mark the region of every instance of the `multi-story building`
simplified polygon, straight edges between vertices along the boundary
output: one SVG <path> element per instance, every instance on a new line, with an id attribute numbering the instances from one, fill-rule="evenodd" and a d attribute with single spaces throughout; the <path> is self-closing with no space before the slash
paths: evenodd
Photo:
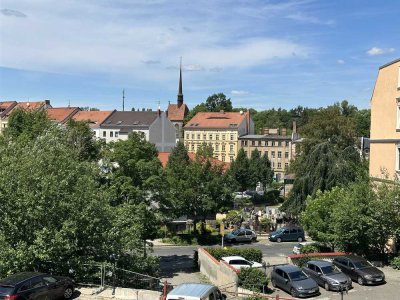
<path id="1" fill-rule="evenodd" d="M 112 111 L 80 111 L 73 116 L 73 120 L 87 122 L 89 126 L 94 133 L 96 138 L 101 138 L 102 136 L 100 126 L 112 113 L 116 111 L 116 110 Z"/>
<path id="2" fill-rule="evenodd" d="M 196 153 L 202 143 L 206 143 L 212 146 L 214 155 L 215 158 L 224 162 L 231 162 L 236 158 L 238 150 L 238 142 L 240 137 L 246 135 L 254 133 L 254 123 L 248 112 L 222 112 L 198 112 L 184 127 L 184 142 L 189 152 L 193 152 Z"/>
<path id="3" fill-rule="evenodd" d="M 184 104 L 183 94 L 182 89 L 182 68 L 180 65 L 180 69 L 179 88 L 177 98 L 177 104 L 171 104 L 169 103 L 167 111 L 167 115 L 169 119 L 173 124 L 175 128 L 176 132 L 176 142 L 181 141 L 183 141 L 183 126 L 185 118 L 188 114 L 189 110 L 186 104 Z"/>
<path id="4" fill-rule="evenodd" d="M 380 67 L 371 100 L 371 120 L 370 143 L 370 163 L 369 170 L 371 178 L 380 179 L 394 179 L 399 178 L 400 172 L 400 58 Z"/>
<path id="5" fill-rule="evenodd" d="M 49 100 L 43 100 L 45 101 L 27 102 L 18 102 L 14 101 L 0 102 L 0 134 L 6 128 L 8 123 L 8 119 L 13 110 L 18 109 L 22 109 L 30 111 L 43 109 L 47 109 L 52 107 Z"/>
<path id="6" fill-rule="evenodd" d="M 119 111 L 114 111 L 104 122 L 100 124 L 100 138 L 103 138 L 107 142 L 122 140 L 127 140 L 130 132 L 140 132 L 144 134 L 146 140 L 154 144 L 159 152 L 170 152 L 176 145 L 175 130 L 174 126 L 167 117 L 165 112 L 159 110 L 155 112 L 153 111 L 142 112 L 136 111 L 127 111 L 123 112 Z"/>
<path id="7" fill-rule="evenodd" d="M 285 172 L 288 169 L 290 162 L 294 157 L 294 148 L 292 142 L 292 136 L 287 134 L 286 128 L 280 129 L 282 130 L 276 129 L 264 128 L 264 135 L 247 135 L 239 137 L 239 149 L 242 148 L 250 159 L 252 151 L 258 150 L 261 155 L 268 155 L 267 156 L 271 162 L 271 166 L 274 171 L 274 176 L 277 181 L 283 180 Z"/>

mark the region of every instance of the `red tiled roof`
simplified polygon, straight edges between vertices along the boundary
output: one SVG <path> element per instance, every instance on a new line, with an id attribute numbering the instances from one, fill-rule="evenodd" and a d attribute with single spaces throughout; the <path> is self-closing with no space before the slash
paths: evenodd
<path id="1" fill-rule="evenodd" d="M 186 104 L 179 105 L 177 104 L 170 104 L 169 103 L 167 113 L 168 111 L 168 117 L 170 121 L 179 121 L 183 122 L 184 119 L 189 111 L 189 110 Z"/>
<path id="2" fill-rule="evenodd" d="M 45 108 L 51 108 L 50 101 L 48 100 L 43 100 L 45 101 L 40 101 L 30 102 L 32 101 L 24 102 L 19 102 L 10 110 L 5 114 L 3 115 L 7 117 L 8 117 L 13 110 L 19 108 L 26 110 L 31 111 L 38 109 Z"/>
<path id="3" fill-rule="evenodd" d="M 189 121 L 187 123 L 184 128 L 222 128 L 226 129 L 233 128 L 238 128 L 241 123 L 246 120 L 248 116 L 248 112 L 241 113 L 239 112 L 199 112 Z"/>
<path id="4" fill-rule="evenodd" d="M 62 107 L 58 108 L 51 108 L 47 109 L 47 112 L 49 119 L 57 122 L 63 124 L 67 121 L 80 110 L 78 107 L 67 107 L 63 108 Z"/>
<path id="5" fill-rule="evenodd" d="M 168 152 L 159 152 L 158 154 L 158 158 L 160 161 L 163 167 L 165 168 L 168 162 L 170 154 L 172 153 Z M 226 162 L 223 162 L 217 159 L 213 158 L 212 159 L 212 164 L 215 165 L 220 165 L 224 168 L 223 169 L 225 173 L 230 167 L 230 163 Z M 196 158 L 196 154 L 192 152 L 188 152 L 188 155 L 191 160 L 195 160 Z"/>
<path id="6" fill-rule="evenodd" d="M 97 127 L 99 127 L 101 123 L 102 123 L 115 111 L 80 111 L 72 117 L 76 121 L 85 121 L 89 122 L 89 126 L 92 128 Z"/>
<path id="7" fill-rule="evenodd" d="M 5 102 L 0 102 L 0 117 L 4 116 L 2 115 L 7 115 L 8 112 L 13 109 L 13 107 L 18 103 L 15 101 L 3 101 Z"/>

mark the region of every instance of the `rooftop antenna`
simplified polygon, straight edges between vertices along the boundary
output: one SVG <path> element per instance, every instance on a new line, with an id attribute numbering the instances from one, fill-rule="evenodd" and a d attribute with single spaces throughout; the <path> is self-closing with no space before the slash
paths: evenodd
<path id="1" fill-rule="evenodd" d="M 68 108 L 70 108 L 70 100 L 68 100 Z"/>
<path id="2" fill-rule="evenodd" d="M 122 111 L 124 111 L 124 107 L 125 97 L 125 93 L 123 88 L 122 95 Z"/>

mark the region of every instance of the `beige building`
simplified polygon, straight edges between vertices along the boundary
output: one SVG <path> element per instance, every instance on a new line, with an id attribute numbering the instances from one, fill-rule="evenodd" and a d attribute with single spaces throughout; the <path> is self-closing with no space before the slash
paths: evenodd
<path id="1" fill-rule="evenodd" d="M 252 153 L 256 148 L 260 153 L 262 155 L 266 154 L 271 162 L 271 166 L 274 171 L 274 176 L 277 181 L 283 180 L 285 172 L 288 169 L 290 162 L 294 157 L 294 146 L 292 142 L 292 135 L 287 135 L 287 131 L 285 128 L 279 129 L 264 128 L 264 135 L 246 135 L 239 138 L 239 149 L 242 148 L 250 159 Z"/>
<path id="2" fill-rule="evenodd" d="M 400 58 L 379 68 L 378 74 L 371 100 L 371 121 L 370 144 L 370 166 L 369 171 L 371 177 L 382 179 L 392 179 L 399 178 L 400 172 Z"/>
<path id="3" fill-rule="evenodd" d="M 196 114 L 184 127 L 184 142 L 189 152 L 193 152 L 196 153 L 202 143 L 207 143 L 213 147 L 214 158 L 224 162 L 232 162 L 236 157 L 238 150 L 239 138 L 242 136 L 254 133 L 254 123 L 248 112 L 201 112 Z"/>

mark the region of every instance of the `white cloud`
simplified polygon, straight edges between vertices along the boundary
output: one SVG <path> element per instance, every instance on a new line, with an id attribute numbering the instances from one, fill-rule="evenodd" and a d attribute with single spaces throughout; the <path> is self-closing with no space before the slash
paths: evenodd
<path id="1" fill-rule="evenodd" d="M 19 11 L 8 9 L 0 9 L 0 13 L 4 15 L 5 16 L 18 17 L 23 18 L 28 17 L 25 14 Z"/>
<path id="2" fill-rule="evenodd" d="M 381 55 L 389 53 L 393 53 L 395 50 L 395 48 L 383 48 L 373 47 L 367 51 L 367 54 L 371 56 Z"/>
<path id="3" fill-rule="evenodd" d="M 308 15 L 300 12 L 297 12 L 286 16 L 286 18 L 290 19 L 303 23 L 307 23 L 323 25 L 331 25 L 335 24 L 334 20 L 322 20 L 313 16 Z"/>
<path id="4" fill-rule="evenodd" d="M 232 90 L 231 93 L 232 95 L 237 96 L 241 96 L 248 95 L 249 93 L 248 91 L 240 90 Z"/>
<path id="5" fill-rule="evenodd" d="M 342 59 L 338 59 L 337 62 L 339 64 L 345 64 L 345 61 Z"/>
<path id="6" fill-rule="evenodd" d="M 182 69 L 186 71 L 203 71 L 204 69 L 205 68 L 199 65 L 194 64 L 190 64 L 188 65 L 183 65 Z"/>

